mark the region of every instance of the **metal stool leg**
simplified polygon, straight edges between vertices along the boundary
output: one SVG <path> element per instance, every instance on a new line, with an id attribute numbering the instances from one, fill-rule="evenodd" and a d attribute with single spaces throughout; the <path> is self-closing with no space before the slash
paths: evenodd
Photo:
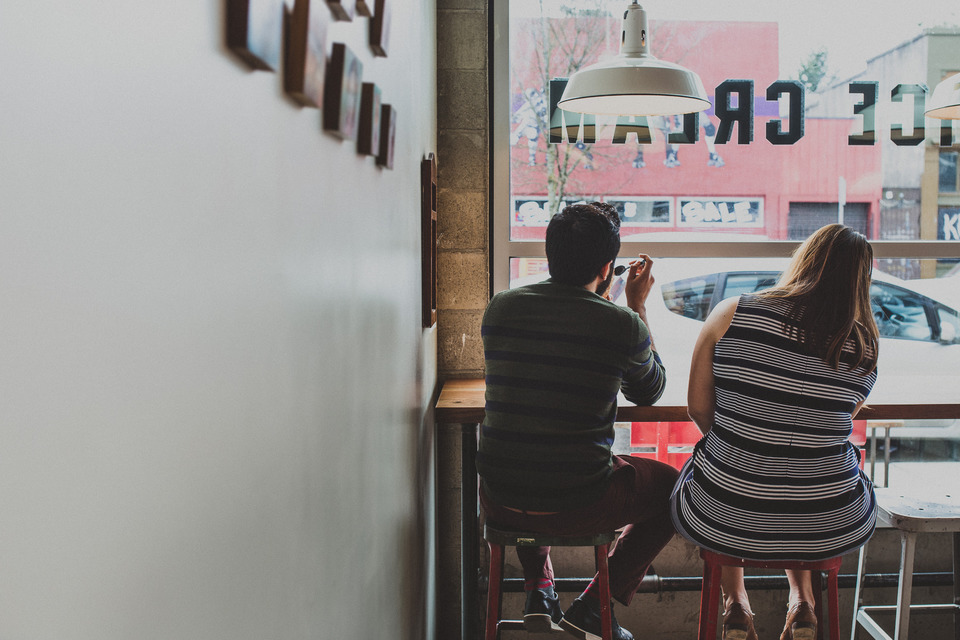
<path id="1" fill-rule="evenodd" d="M 504 560 L 504 547 L 498 544 L 488 543 L 490 551 L 490 564 L 488 585 L 487 616 L 485 627 L 485 640 L 497 640 L 499 632 L 502 596 L 502 579 Z"/>
<path id="2" fill-rule="evenodd" d="M 830 619 L 830 640 L 839 640 L 840 634 L 839 607 L 839 590 L 838 579 L 839 569 L 828 572 L 828 600 L 830 604 L 830 611 L 829 615 Z"/>
<path id="3" fill-rule="evenodd" d="M 862 605 L 862 590 L 865 571 L 867 548 L 867 543 L 860 548 L 858 560 L 858 569 L 855 587 L 854 596 L 853 618 L 851 630 L 851 640 L 856 640 L 859 610 Z"/>
<path id="4" fill-rule="evenodd" d="M 596 545 L 596 563 L 597 567 L 600 605 L 601 623 L 601 635 L 603 640 L 612 640 L 612 611 L 611 598 L 609 584 L 609 570 L 608 561 L 609 545 L 606 544 Z"/>
<path id="5" fill-rule="evenodd" d="M 822 593 L 823 589 L 822 578 L 822 572 L 818 570 L 811 570 L 811 583 L 815 599 L 814 604 L 814 612 L 818 622 L 817 627 L 817 640 L 823 640 L 823 606 Z"/>
<path id="6" fill-rule="evenodd" d="M 715 640 L 718 616 L 721 569 L 720 565 L 705 561 L 701 595 L 701 600 L 699 618 L 698 640 Z"/>
<path id="7" fill-rule="evenodd" d="M 908 640 L 913 568 L 915 551 L 916 533 L 901 530 L 902 547 L 897 606 L 894 640 Z"/>

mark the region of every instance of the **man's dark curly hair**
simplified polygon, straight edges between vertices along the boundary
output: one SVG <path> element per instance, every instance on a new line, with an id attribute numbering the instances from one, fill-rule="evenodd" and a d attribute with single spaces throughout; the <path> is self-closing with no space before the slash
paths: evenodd
<path id="1" fill-rule="evenodd" d="M 552 217 L 546 231 L 546 250 L 550 276 L 556 282 L 583 287 L 600 275 L 604 266 L 616 258 L 620 250 L 619 218 L 614 207 L 608 203 L 572 204 Z"/>

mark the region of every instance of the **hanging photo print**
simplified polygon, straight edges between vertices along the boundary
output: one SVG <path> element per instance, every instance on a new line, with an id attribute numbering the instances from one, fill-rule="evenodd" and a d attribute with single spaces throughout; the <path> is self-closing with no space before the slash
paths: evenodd
<path id="1" fill-rule="evenodd" d="M 362 83 L 358 141 L 358 153 L 365 155 L 375 155 L 379 154 L 380 142 L 381 96 L 381 91 L 374 83 Z"/>
<path id="2" fill-rule="evenodd" d="M 356 14 L 356 0 L 325 0 L 328 6 L 335 19 L 339 21 L 352 21 Z"/>
<path id="3" fill-rule="evenodd" d="M 370 46 L 376 56 L 382 57 L 386 57 L 388 52 L 390 24 L 391 3 L 387 0 L 375 0 L 375 13 L 373 17 L 370 21 L 369 32 Z"/>
<path id="4" fill-rule="evenodd" d="M 329 14 L 320 4 L 320 0 L 296 0 L 294 8 L 288 17 L 288 35 L 284 71 L 284 90 L 301 105 L 318 108 L 322 105 L 326 63 L 326 37 Z"/>
<path id="5" fill-rule="evenodd" d="M 227 0 L 227 12 L 226 38 L 228 48 L 236 54 L 253 69 L 259 70 L 276 71 L 279 67 L 282 44 L 284 0 Z"/>
<path id="6" fill-rule="evenodd" d="M 357 56 L 343 43 L 334 43 L 326 75 L 323 109 L 323 129 L 342 139 L 349 140 L 356 139 L 358 127 L 363 65 Z"/>
<path id="7" fill-rule="evenodd" d="M 381 108 L 381 118 L 380 151 L 376 160 L 377 165 L 389 169 L 393 169 L 394 163 L 395 136 L 396 134 L 396 111 L 390 104 L 384 104 Z"/>

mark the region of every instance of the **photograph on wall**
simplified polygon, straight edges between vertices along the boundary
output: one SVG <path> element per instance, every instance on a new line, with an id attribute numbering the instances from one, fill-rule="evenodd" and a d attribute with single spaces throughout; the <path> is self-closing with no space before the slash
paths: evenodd
<path id="1" fill-rule="evenodd" d="M 326 38 L 329 13 L 321 5 L 320 0 L 296 0 L 294 8 L 288 17 L 288 34 L 284 73 L 284 87 L 286 92 L 301 105 L 318 108 L 322 106 L 326 63 Z"/>
<path id="2" fill-rule="evenodd" d="M 373 0 L 356 0 L 356 13 L 361 16 L 369 18 L 374 16 L 373 7 Z"/>
<path id="3" fill-rule="evenodd" d="M 384 104 L 381 108 L 381 118 L 380 151 L 376 160 L 377 165 L 389 169 L 393 169 L 394 165 L 394 157 L 396 126 L 396 111 L 390 104 Z"/>
<path id="4" fill-rule="evenodd" d="M 325 0 L 334 18 L 339 21 L 352 21 L 356 14 L 356 0 Z"/>
<path id="5" fill-rule="evenodd" d="M 227 0 L 227 47 L 252 68 L 257 70 L 276 71 L 279 67 L 283 38 L 283 22 L 284 0 Z"/>
<path id="6" fill-rule="evenodd" d="M 323 106 L 323 129 L 344 140 L 355 140 L 358 128 L 363 65 L 357 56 L 343 43 L 334 43 L 326 75 Z"/>
<path id="7" fill-rule="evenodd" d="M 391 4 L 388 0 L 375 0 L 375 11 L 369 25 L 370 46 L 376 56 L 382 57 L 386 57 L 388 53 L 390 24 Z"/>
<path id="8" fill-rule="evenodd" d="M 373 83 L 362 83 L 358 138 L 358 153 L 365 155 L 378 155 L 380 147 L 380 135 L 381 105 L 382 101 L 380 89 Z"/>

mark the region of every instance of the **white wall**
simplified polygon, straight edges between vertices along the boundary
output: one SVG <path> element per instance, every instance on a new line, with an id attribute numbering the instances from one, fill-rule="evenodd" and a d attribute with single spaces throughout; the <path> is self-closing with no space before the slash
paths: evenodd
<path id="1" fill-rule="evenodd" d="M 364 80 L 375 81 L 399 113 L 395 170 L 385 171 L 320 129 L 319 111 L 299 107 L 284 96 L 279 73 L 251 72 L 223 46 L 223 0 L 71 2 L 4 2 L 0 8 L 0 637 L 6 640 L 413 638 L 424 629 L 422 570 L 432 480 L 429 435 L 419 424 L 436 378 L 435 335 L 419 330 L 419 159 L 436 148 L 434 0 L 394 1 L 390 58 L 374 58 L 366 43 L 367 19 L 331 25 L 330 39 L 345 42 L 364 60 Z"/>

